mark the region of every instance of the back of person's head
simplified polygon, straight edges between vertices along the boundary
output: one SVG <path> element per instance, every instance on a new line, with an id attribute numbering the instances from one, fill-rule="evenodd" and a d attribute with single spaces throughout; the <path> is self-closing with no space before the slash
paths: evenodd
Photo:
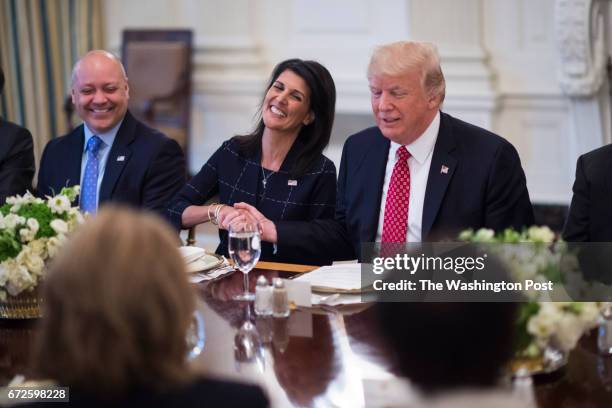
<path id="1" fill-rule="evenodd" d="M 375 48 L 370 59 L 367 71 L 367 77 L 383 75 L 388 76 L 401 76 L 415 70 L 419 70 L 421 74 L 421 83 L 423 88 L 429 96 L 434 96 L 438 98 L 441 105 L 445 97 L 445 79 L 440 64 L 440 60 L 437 48 L 433 43 L 413 41 L 400 41 L 379 46 Z"/>
<path id="2" fill-rule="evenodd" d="M 382 333 L 396 358 L 399 371 L 425 391 L 431 393 L 466 387 L 490 387 L 496 384 L 513 352 L 516 303 L 435 303 L 431 302 L 405 303 L 378 303 L 376 307 Z"/>
<path id="3" fill-rule="evenodd" d="M 189 376 L 185 360 L 187 349 L 185 338 L 195 306 L 194 292 L 188 282 L 184 264 L 177 248 L 179 244 L 175 234 L 156 216 L 116 207 L 106 207 L 84 225 L 67 244 L 53 261 L 43 288 L 44 308 L 39 337 L 35 349 L 35 371 L 37 375 L 56 380 L 59 384 L 102 396 L 112 396 L 136 389 L 160 389 L 173 387 L 188 380 Z"/>

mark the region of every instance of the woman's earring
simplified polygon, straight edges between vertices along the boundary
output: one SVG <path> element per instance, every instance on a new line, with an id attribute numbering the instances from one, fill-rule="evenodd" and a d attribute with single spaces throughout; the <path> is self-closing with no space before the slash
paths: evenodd
<path id="1" fill-rule="evenodd" d="M 307 126 L 311 124 L 314 120 L 314 115 L 310 115 L 309 117 L 305 119 L 303 123 L 304 123 L 304 126 Z"/>

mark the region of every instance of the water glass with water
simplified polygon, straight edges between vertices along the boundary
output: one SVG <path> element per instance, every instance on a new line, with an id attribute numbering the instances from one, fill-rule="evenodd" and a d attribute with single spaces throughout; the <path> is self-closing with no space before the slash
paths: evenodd
<path id="1" fill-rule="evenodd" d="M 261 245 L 259 224 L 255 222 L 253 223 L 247 222 L 230 225 L 229 230 L 229 254 L 234 262 L 234 266 L 244 274 L 244 293 L 234 297 L 234 300 L 246 301 L 250 301 L 254 299 L 254 293 L 249 292 L 248 275 L 258 261 L 261 254 Z"/>

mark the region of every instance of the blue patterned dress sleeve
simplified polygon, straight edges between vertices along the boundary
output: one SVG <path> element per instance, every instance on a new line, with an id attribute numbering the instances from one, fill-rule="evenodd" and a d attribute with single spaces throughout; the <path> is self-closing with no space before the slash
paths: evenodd
<path id="1" fill-rule="evenodd" d="M 212 197 L 218 193 L 219 186 L 218 177 L 218 166 L 224 150 L 228 143 L 227 140 L 210 158 L 196 175 L 187 182 L 184 186 L 172 200 L 167 210 L 167 217 L 173 226 L 178 230 L 182 229 L 182 215 L 185 209 L 192 205 L 203 205 Z"/>

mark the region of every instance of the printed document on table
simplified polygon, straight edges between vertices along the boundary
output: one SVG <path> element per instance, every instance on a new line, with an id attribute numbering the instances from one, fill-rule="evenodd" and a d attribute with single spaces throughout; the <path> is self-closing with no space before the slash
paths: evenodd
<path id="1" fill-rule="evenodd" d="M 293 280 L 309 282 L 314 290 L 349 292 L 359 291 L 362 289 L 361 274 L 361 264 L 356 263 L 352 264 L 340 264 L 329 266 L 324 266 L 302 275 Z"/>

